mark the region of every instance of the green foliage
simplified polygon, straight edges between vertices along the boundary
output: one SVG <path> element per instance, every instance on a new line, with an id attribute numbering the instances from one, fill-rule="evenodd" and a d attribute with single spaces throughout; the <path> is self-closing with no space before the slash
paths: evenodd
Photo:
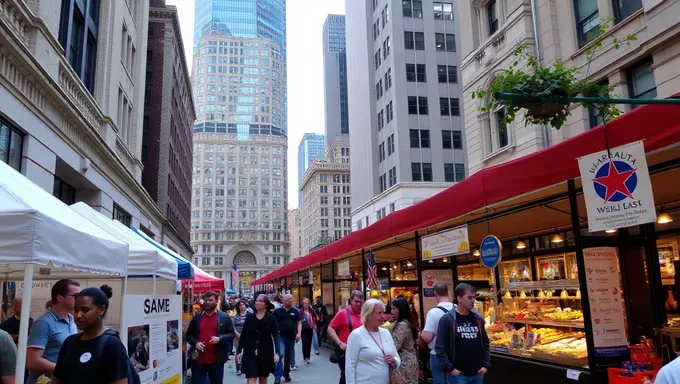
<path id="1" fill-rule="evenodd" d="M 493 80 L 487 89 L 480 89 L 472 93 L 472 99 L 489 100 L 478 109 L 482 112 L 489 112 L 505 108 L 505 117 L 501 127 L 514 121 L 518 112 L 525 110 L 525 124 L 549 125 L 558 130 L 562 127 L 571 113 L 569 101 L 554 101 L 555 98 L 569 98 L 578 96 L 604 98 L 612 98 L 612 87 L 591 82 L 587 80 L 588 75 L 582 76 L 576 67 L 566 67 L 560 60 L 548 66 L 544 66 L 541 60 L 529 52 L 527 44 L 516 46 L 513 53 L 515 58 L 512 64 Z M 594 104 L 582 103 L 586 107 L 597 107 L 606 121 L 613 119 L 622 112 L 612 104 Z M 495 97 L 497 92 L 525 95 L 530 97 L 530 101 L 522 100 L 500 100 Z M 588 69 L 597 51 L 606 46 L 601 39 L 594 42 L 592 48 L 587 51 Z M 637 38 L 629 34 L 625 39 L 613 38 L 608 45 L 618 50 L 622 43 L 628 45 Z M 599 31 L 600 35 L 604 34 L 611 20 L 603 18 Z M 527 72 L 520 66 L 526 64 Z"/>

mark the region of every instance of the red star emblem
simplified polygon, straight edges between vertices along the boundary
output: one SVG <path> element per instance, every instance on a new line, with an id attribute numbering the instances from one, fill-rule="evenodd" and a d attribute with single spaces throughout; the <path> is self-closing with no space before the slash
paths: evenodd
<path id="1" fill-rule="evenodd" d="M 592 180 L 595 182 L 605 187 L 606 191 L 605 203 L 608 203 L 611 198 L 618 192 L 619 192 L 630 198 L 633 198 L 628 188 L 625 184 L 631 175 L 635 173 L 635 170 L 626 171 L 619 173 L 615 166 L 613 161 L 610 161 L 608 175 Z"/>

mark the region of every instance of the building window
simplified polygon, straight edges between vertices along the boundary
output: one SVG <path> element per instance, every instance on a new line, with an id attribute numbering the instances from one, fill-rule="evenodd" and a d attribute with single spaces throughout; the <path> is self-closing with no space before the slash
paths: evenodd
<path id="1" fill-rule="evenodd" d="M 23 133 L 9 125 L 4 121 L 0 119 L 0 160 L 6 163 L 17 171 L 21 172 L 21 166 L 23 143 Z"/>
<path id="2" fill-rule="evenodd" d="M 380 193 L 384 192 L 387 188 L 387 178 L 385 174 L 384 174 L 379 177 L 380 191 Z"/>
<path id="3" fill-rule="evenodd" d="M 458 98 L 440 98 L 440 112 L 442 116 L 460 116 L 460 107 Z"/>
<path id="4" fill-rule="evenodd" d="M 489 36 L 493 35 L 499 28 L 498 7 L 496 0 L 491 0 L 488 4 L 486 8 L 488 21 L 489 25 Z"/>
<path id="5" fill-rule="evenodd" d="M 617 23 L 629 17 L 636 12 L 642 8 L 642 0 L 613 0 L 613 4 L 615 19 Z"/>
<path id="6" fill-rule="evenodd" d="M 389 36 L 388 36 L 383 43 L 383 59 L 385 59 L 389 56 L 391 48 L 391 45 Z"/>
<path id="7" fill-rule="evenodd" d="M 386 107 L 387 115 L 387 123 L 389 123 L 392 119 L 393 121 L 393 108 L 392 101 L 390 101 Z"/>
<path id="8" fill-rule="evenodd" d="M 402 0 L 403 17 L 422 18 L 422 0 Z"/>
<path id="9" fill-rule="evenodd" d="M 628 69 L 627 72 L 629 92 L 630 98 L 641 99 L 651 99 L 656 98 L 657 94 L 654 74 L 653 63 L 651 58 L 643 61 Z M 639 105 L 632 105 L 631 108 L 635 108 Z"/>
<path id="10" fill-rule="evenodd" d="M 420 32 L 405 31 L 404 33 L 405 45 L 405 49 L 416 50 L 424 50 L 425 48 L 424 37 L 424 33 Z"/>
<path id="11" fill-rule="evenodd" d="M 99 0 L 84 1 L 72 0 L 63 0 L 62 5 L 59 35 L 59 41 L 65 51 L 65 56 L 74 71 L 82 81 L 86 88 L 93 94 L 95 81 L 97 49 L 99 10 Z"/>
<path id="12" fill-rule="evenodd" d="M 422 97 L 408 96 L 408 108 L 409 114 L 427 115 L 428 113 L 427 97 Z"/>
<path id="13" fill-rule="evenodd" d="M 461 131 L 450 131 L 446 130 L 442 131 L 443 147 L 445 149 L 462 149 L 462 135 Z"/>
<path id="14" fill-rule="evenodd" d="M 119 204 L 114 203 L 113 208 L 113 214 L 112 219 L 117 220 L 123 224 L 128 227 L 131 227 L 132 222 L 132 218 L 130 214 L 118 205 Z"/>
<path id="15" fill-rule="evenodd" d="M 393 134 L 389 136 L 387 140 L 388 151 L 388 155 L 389 157 L 392 153 L 396 152 L 395 149 L 394 134 Z"/>
<path id="16" fill-rule="evenodd" d="M 463 164 L 458 164 L 446 163 L 444 164 L 445 176 L 445 182 L 458 182 L 462 181 L 465 177 L 465 168 Z"/>
<path id="17" fill-rule="evenodd" d="M 391 68 L 388 68 L 388 69 L 385 74 L 384 78 L 385 82 L 385 91 L 389 90 L 392 86 L 392 79 L 391 72 Z"/>
<path id="18" fill-rule="evenodd" d="M 385 144 L 384 142 L 380 144 L 378 150 L 379 148 L 379 162 L 380 162 L 384 161 L 386 157 L 385 154 Z"/>
<path id="19" fill-rule="evenodd" d="M 495 112 L 496 125 L 498 133 L 498 139 L 499 149 L 503 148 L 509 144 L 508 133 L 508 127 L 503 121 L 505 117 L 505 109 L 501 109 Z"/>
<path id="20" fill-rule="evenodd" d="M 426 68 L 425 64 L 406 64 L 406 77 L 408 82 L 426 82 Z"/>
<path id="21" fill-rule="evenodd" d="M 380 80 L 376 85 L 376 101 L 380 99 L 382 97 L 383 93 L 383 88 L 382 79 L 380 79 Z"/>
<path id="22" fill-rule="evenodd" d="M 433 2 L 434 16 L 434 20 L 446 20 L 450 21 L 454 20 L 453 13 L 453 3 L 449 3 Z"/>
<path id="23" fill-rule="evenodd" d="M 423 181 L 427 182 L 428 181 L 432 181 L 432 168 L 431 163 L 411 163 L 412 173 L 412 181 L 419 181 L 417 182 Z"/>
<path id="24" fill-rule="evenodd" d="M 583 46 L 596 38 L 599 34 L 600 19 L 597 0 L 574 0 L 574 4 L 578 34 L 579 45 Z"/>
<path id="25" fill-rule="evenodd" d="M 394 167 L 388 171 L 389 179 L 389 187 L 396 185 L 397 181 L 396 167 Z"/>
<path id="26" fill-rule="evenodd" d="M 457 83 L 458 78 L 457 73 L 457 66 L 438 65 L 437 70 L 438 68 L 438 77 L 439 83 Z"/>
<path id="27" fill-rule="evenodd" d="M 53 191 L 53 195 L 67 205 L 73 205 L 76 201 L 76 190 L 75 188 L 58 177 L 54 177 Z"/>
<path id="28" fill-rule="evenodd" d="M 444 34 L 436 33 L 435 35 L 436 51 L 456 52 L 455 35 L 453 34 Z"/>
<path id="29" fill-rule="evenodd" d="M 410 148 L 430 148 L 430 141 L 429 130 L 422 130 L 410 129 Z"/>

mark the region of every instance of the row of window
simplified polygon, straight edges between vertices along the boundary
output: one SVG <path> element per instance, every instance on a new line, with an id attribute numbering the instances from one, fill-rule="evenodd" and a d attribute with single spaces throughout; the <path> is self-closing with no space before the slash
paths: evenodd
<path id="1" fill-rule="evenodd" d="M 334 219 L 333 222 L 333 228 L 338 228 L 351 227 L 351 219 Z M 329 219 L 320 219 L 320 226 L 324 228 L 328 228 L 329 226 Z"/>
<path id="2" fill-rule="evenodd" d="M 321 183 L 328 183 L 331 178 L 328 176 L 332 176 L 332 182 L 335 183 L 344 183 L 346 184 L 350 182 L 350 175 L 334 175 L 322 174 L 318 176 Z"/>
<path id="3" fill-rule="evenodd" d="M 192 230 L 196 230 L 203 229 L 201 230 L 223 229 L 238 228 L 261 229 L 287 230 L 288 225 L 287 222 L 275 222 L 263 221 L 242 222 L 236 223 L 232 221 L 220 221 L 216 222 L 213 228 L 213 221 L 202 221 L 200 222 L 196 221 L 192 222 L 191 227 Z"/>
<path id="4" fill-rule="evenodd" d="M 421 0 L 402 0 L 402 9 L 403 17 L 416 18 L 423 19 L 423 6 Z M 434 2 L 433 5 L 434 19 L 439 20 L 454 21 L 453 8 L 453 4 L 448 2 Z"/>
<path id="5" fill-rule="evenodd" d="M 430 148 L 430 130 L 425 130 L 411 129 L 409 133 L 410 143 L 410 148 Z M 442 132 L 443 149 L 462 149 L 462 135 L 461 131 L 456 131 L 446 130 Z"/>
<path id="6" fill-rule="evenodd" d="M 397 181 L 397 178 L 396 167 L 391 167 L 393 168 L 389 169 L 387 174 L 384 174 L 379 177 L 380 193 L 381 193 L 395 185 L 396 185 Z"/>
<path id="7" fill-rule="evenodd" d="M 406 78 L 407 82 L 427 82 L 426 69 L 426 64 L 406 64 Z M 439 83 L 450 83 L 454 84 L 457 83 L 458 77 L 457 70 L 457 66 L 439 65 L 437 66 L 438 80 Z"/>
<path id="8" fill-rule="evenodd" d="M 408 113 L 414 115 L 429 115 L 428 101 L 427 97 L 408 96 Z M 460 103 L 458 98 L 440 98 L 440 116 L 460 116 Z"/>
<path id="9" fill-rule="evenodd" d="M 429 182 L 433 181 L 432 163 L 411 163 L 412 182 Z M 444 166 L 445 182 L 461 182 L 465 177 L 465 168 L 464 164 L 455 163 L 445 163 Z"/>
<path id="10" fill-rule="evenodd" d="M 350 194 L 350 186 L 348 185 L 339 186 L 335 185 L 332 190 L 334 194 L 335 193 Z M 328 186 L 326 185 L 321 185 L 319 189 L 320 189 L 320 193 L 328 193 Z"/>
<path id="11" fill-rule="evenodd" d="M 435 47 L 437 51 L 456 52 L 455 34 L 443 33 L 435 33 Z M 425 50 L 424 32 L 420 32 L 404 31 L 405 49 L 410 50 Z"/>
<path id="12" fill-rule="evenodd" d="M 347 196 L 342 197 L 336 196 L 334 197 L 333 198 L 333 204 L 336 205 L 351 205 L 351 197 Z M 327 196 L 321 196 L 320 199 L 320 204 L 323 205 L 328 205 L 329 200 Z M 349 208 L 347 208 L 348 210 L 349 212 Z"/>
<path id="13" fill-rule="evenodd" d="M 236 232 L 209 232 L 201 234 L 195 232 L 193 235 L 193 240 L 196 241 L 202 240 L 200 241 L 233 241 L 237 239 Z M 271 238 L 269 232 L 261 232 L 258 237 L 256 233 L 241 234 L 241 239 L 244 239 L 243 235 L 249 236 L 248 240 L 257 241 L 258 239 L 262 241 L 267 241 L 271 240 L 276 241 L 282 241 L 280 240 L 288 241 L 288 235 L 274 232 L 271 233 Z"/>

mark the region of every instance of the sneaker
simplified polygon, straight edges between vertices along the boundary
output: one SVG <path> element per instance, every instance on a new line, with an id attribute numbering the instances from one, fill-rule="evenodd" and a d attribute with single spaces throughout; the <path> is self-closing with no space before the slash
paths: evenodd
<path id="1" fill-rule="evenodd" d="M 280 384 L 281 382 L 281 380 L 279 379 L 275 379 L 274 384 Z"/>
<path id="2" fill-rule="evenodd" d="M 297 365 L 292 365 L 290 368 L 291 371 L 296 371 L 297 369 Z"/>
<path id="3" fill-rule="evenodd" d="M 310 364 L 310 359 L 305 359 L 305 363 L 308 364 Z"/>
<path id="4" fill-rule="evenodd" d="M 315 354 L 318 355 L 321 353 L 319 351 L 315 351 Z"/>
<path id="5" fill-rule="evenodd" d="M 288 383 L 292 381 L 290 377 L 286 378 L 285 377 L 285 382 Z"/>

